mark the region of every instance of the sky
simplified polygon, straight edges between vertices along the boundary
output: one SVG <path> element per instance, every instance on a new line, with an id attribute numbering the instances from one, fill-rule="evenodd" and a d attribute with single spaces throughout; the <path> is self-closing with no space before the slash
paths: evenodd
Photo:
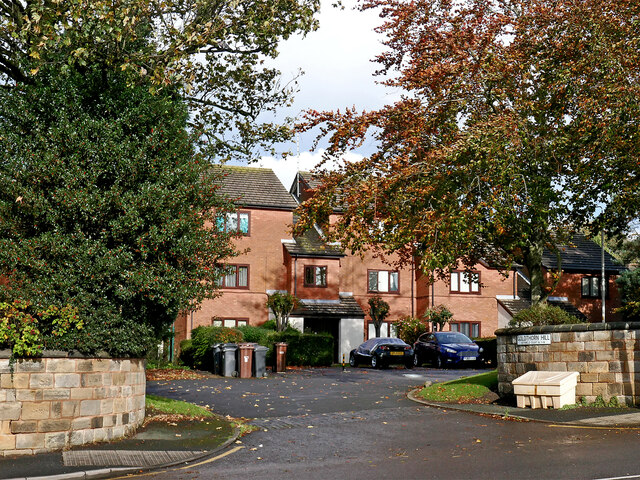
<path id="1" fill-rule="evenodd" d="M 377 84 L 373 74 L 378 66 L 371 60 L 382 51 L 381 38 L 373 29 L 381 23 L 377 13 L 372 11 L 362 12 L 353 9 L 355 2 L 351 0 L 343 0 L 343 10 L 332 7 L 333 1 L 322 0 L 321 10 L 318 19 L 320 24 L 319 29 L 303 38 L 299 36 L 290 38 L 280 46 L 280 54 L 275 64 L 282 73 L 283 82 L 293 79 L 300 69 L 305 73 L 298 79 L 299 90 L 291 107 L 280 111 L 280 115 L 296 117 L 306 110 L 341 110 L 355 106 L 358 110 L 378 108 L 392 101 L 392 95 L 387 88 Z M 299 136 L 298 146 L 294 143 L 288 147 L 295 155 L 286 159 L 262 156 L 259 166 L 272 168 L 286 188 L 290 186 L 297 170 L 311 170 L 320 160 L 322 151 L 310 152 L 314 138 L 310 133 Z M 350 160 L 361 158 L 359 153 L 355 152 L 349 155 Z M 367 144 L 361 150 L 366 151 Z"/>

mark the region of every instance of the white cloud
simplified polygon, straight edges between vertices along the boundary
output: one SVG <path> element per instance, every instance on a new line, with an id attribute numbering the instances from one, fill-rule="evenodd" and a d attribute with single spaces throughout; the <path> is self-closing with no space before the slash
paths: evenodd
<path id="1" fill-rule="evenodd" d="M 322 161 L 323 149 L 313 152 L 303 152 L 298 156 L 289 156 L 285 158 L 276 158 L 269 156 L 262 156 L 257 165 L 264 168 L 271 168 L 284 186 L 289 189 L 295 177 L 296 172 L 301 171 L 311 171 Z M 343 160 L 349 162 L 359 161 L 363 158 L 360 154 L 350 153 L 344 156 Z M 334 163 L 328 163 L 322 166 L 330 169 L 335 167 Z"/>

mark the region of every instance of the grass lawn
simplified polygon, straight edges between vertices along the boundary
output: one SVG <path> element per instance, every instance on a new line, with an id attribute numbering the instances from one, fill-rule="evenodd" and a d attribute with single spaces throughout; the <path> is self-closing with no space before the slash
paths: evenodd
<path id="1" fill-rule="evenodd" d="M 422 389 L 417 395 L 429 401 L 452 403 L 462 403 L 479 399 L 484 397 L 497 390 L 497 370 L 490 372 L 441 383 L 433 384 Z"/>
<path id="2" fill-rule="evenodd" d="M 213 414 L 205 408 L 189 403 L 157 396 L 155 395 L 146 395 L 146 405 L 147 415 L 178 415 L 183 417 L 196 418 L 213 417 Z"/>

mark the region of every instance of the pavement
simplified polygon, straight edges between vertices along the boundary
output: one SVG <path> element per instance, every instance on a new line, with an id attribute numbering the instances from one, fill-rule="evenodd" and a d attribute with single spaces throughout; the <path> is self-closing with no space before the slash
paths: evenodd
<path id="1" fill-rule="evenodd" d="M 134 437 L 109 443 L 74 448 L 60 452 L 46 453 L 30 456 L 0 458 L 0 479 L 41 480 L 91 479 L 123 477 L 131 474 L 198 461 L 210 461 L 238 439 L 238 433 L 225 419 L 215 418 L 202 421 L 178 422 L 151 422 L 139 429 Z M 533 409 L 494 404 L 451 404 L 428 402 L 416 397 L 416 389 L 406 395 L 410 400 L 435 408 L 460 411 L 478 415 L 487 415 L 508 420 L 545 422 L 558 425 L 597 428 L 640 428 L 640 408 L 597 408 L 583 407 L 571 409 Z M 300 386 L 301 378 L 296 378 L 295 386 Z M 284 378 L 286 374 L 278 374 Z"/>

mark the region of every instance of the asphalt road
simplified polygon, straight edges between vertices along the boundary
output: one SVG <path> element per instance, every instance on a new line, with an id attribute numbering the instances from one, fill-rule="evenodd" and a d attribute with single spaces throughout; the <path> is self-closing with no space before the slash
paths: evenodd
<path id="1" fill-rule="evenodd" d="M 144 475 L 158 480 L 195 479 L 238 479 L 253 478 L 262 480 L 300 478 L 309 479 L 344 478 L 349 480 L 378 478 L 391 479 L 583 479 L 640 478 L 640 457 L 636 454 L 640 443 L 640 429 L 577 428 L 530 422 L 507 421 L 421 406 L 405 398 L 407 389 L 421 384 L 427 379 L 439 379 L 473 373 L 459 370 L 441 371 L 421 368 L 413 370 L 396 369 L 379 371 L 366 369 L 298 371 L 263 379 L 210 379 L 201 381 L 149 382 L 147 392 L 211 406 L 217 413 L 249 418 L 262 429 L 244 437 L 216 458 L 203 463 Z"/>

